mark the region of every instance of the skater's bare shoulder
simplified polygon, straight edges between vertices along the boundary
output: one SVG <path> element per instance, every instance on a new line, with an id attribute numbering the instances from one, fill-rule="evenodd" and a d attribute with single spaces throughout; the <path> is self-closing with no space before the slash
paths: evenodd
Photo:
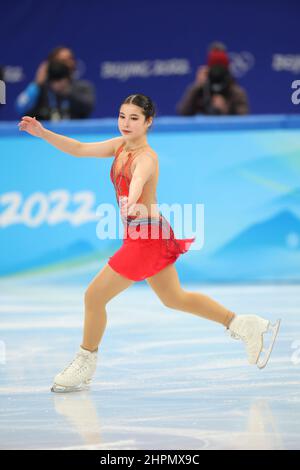
<path id="1" fill-rule="evenodd" d="M 131 169 L 132 175 L 136 178 L 140 177 L 144 183 L 148 181 L 150 177 L 154 176 L 157 172 L 158 164 L 158 157 L 156 153 L 149 147 L 141 152 L 133 161 Z"/>
<path id="2" fill-rule="evenodd" d="M 144 161 L 150 158 L 151 160 L 152 158 L 153 162 L 158 162 L 158 155 L 157 153 L 152 147 L 148 146 L 148 147 L 140 151 L 134 160 L 134 162 L 137 162 L 139 160 L 144 160 Z"/>

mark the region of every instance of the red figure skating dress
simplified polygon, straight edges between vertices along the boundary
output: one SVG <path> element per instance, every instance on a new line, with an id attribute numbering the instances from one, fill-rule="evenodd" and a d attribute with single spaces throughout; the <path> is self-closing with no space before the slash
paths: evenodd
<path id="1" fill-rule="evenodd" d="M 124 227 L 124 237 L 122 246 L 109 259 L 108 263 L 112 269 L 127 278 L 136 281 L 143 280 L 154 275 L 168 265 L 175 262 L 180 255 L 188 251 L 195 238 L 183 239 L 176 239 L 172 228 L 161 212 L 159 217 L 138 218 L 137 216 L 129 216 L 123 219 Z M 110 173 L 111 180 L 115 188 L 118 205 L 120 196 L 128 196 L 129 192 L 129 187 L 131 179 L 130 174 L 130 167 L 134 157 L 134 153 L 129 153 L 126 163 L 122 165 L 121 171 L 116 175 L 116 162 L 119 155 L 123 148 L 124 144 L 118 150 L 112 165 Z M 143 193 L 136 203 L 143 204 Z"/>

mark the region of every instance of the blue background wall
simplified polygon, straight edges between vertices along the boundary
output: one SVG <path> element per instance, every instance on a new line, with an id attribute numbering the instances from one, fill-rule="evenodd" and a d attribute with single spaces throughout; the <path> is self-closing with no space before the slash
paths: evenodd
<path id="1" fill-rule="evenodd" d="M 176 103 L 189 83 L 193 81 L 197 67 L 205 62 L 207 45 L 217 39 L 225 42 L 233 59 L 233 70 L 240 84 L 248 90 L 252 113 L 299 113 L 299 108 L 291 102 L 291 83 L 300 75 L 299 28 L 300 4 L 297 0 L 276 1 L 272 0 L 244 2 L 234 1 L 168 0 L 147 2 L 132 0 L 128 2 L 117 0 L 91 0 L 84 2 L 77 0 L 53 0 L 47 3 L 36 0 L 2 0 L 1 5 L 1 22 L 0 37 L 1 51 L 0 62 L 6 66 L 7 89 L 7 105 L 0 108 L 0 120 L 17 119 L 14 109 L 14 99 L 34 77 L 37 67 L 46 57 L 50 49 L 62 43 L 71 46 L 80 60 L 80 75 L 95 82 L 98 97 L 97 104 L 93 117 L 114 117 L 123 98 L 134 92 L 141 92 L 149 95 L 157 102 L 159 115 L 174 115 Z M 107 61 L 115 65 L 113 76 L 104 74 L 104 65 Z"/>
<path id="2" fill-rule="evenodd" d="M 204 247 L 200 250 L 192 250 L 179 258 L 178 267 L 183 279 L 189 281 L 300 281 L 300 118 L 293 116 L 250 116 L 242 118 L 158 118 L 153 131 L 149 136 L 149 142 L 159 155 L 160 173 L 158 196 L 158 204 L 204 204 Z M 120 245 L 122 240 L 99 240 L 96 233 L 98 220 L 96 210 L 99 204 L 109 203 L 117 206 L 109 172 L 113 159 L 77 158 L 64 154 L 43 141 L 19 132 L 16 123 L 0 125 L 1 170 L 0 175 L 0 272 L 2 276 L 30 269 L 55 266 L 68 269 L 74 262 L 79 266 L 92 261 L 97 272 Z M 93 121 L 65 123 L 49 126 L 53 130 L 84 141 L 103 140 L 118 135 L 116 120 Z M 197 231 L 196 238 L 201 240 L 202 235 Z M 186 238 L 194 233 L 184 232 Z M 83 202 L 86 208 L 80 214 Z"/>

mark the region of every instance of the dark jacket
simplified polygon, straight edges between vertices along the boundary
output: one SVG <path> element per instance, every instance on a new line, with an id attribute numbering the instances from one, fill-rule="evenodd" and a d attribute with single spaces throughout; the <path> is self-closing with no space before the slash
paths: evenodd
<path id="1" fill-rule="evenodd" d="M 181 115 L 192 115 L 201 114 L 212 115 L 221 114 L 220 112 L 212 107 L 211 101 L 211 97 L 205 86 L 194 84 L 189 85 L 180 101 L 177 105 L 177 113 Z M 248 114 L 249 111 L 247 95 L 244 89 L 234 82 L 233 81 L 225 98 L 229 106 L 229 112 L 225 114 L 236 115 Z"/>
<path id="2" fill-rule="evenodd" d="M 40 86 L 34 83 L 30 84 L 25 91 L 21 93 L 17 99 L 17 109 L 20 115 L 25 114 L 34 117 L 40 120 L 79 119 L 86 118 L 90 115 L 94 108 L 95 102 L 95 94 L 94 87 L 89 81 L 83 80 L 74 80 L 71 84 L 71 90 L 69 96 L 62 96 L 54 93 L 49 86 L 47 82 Z"/>

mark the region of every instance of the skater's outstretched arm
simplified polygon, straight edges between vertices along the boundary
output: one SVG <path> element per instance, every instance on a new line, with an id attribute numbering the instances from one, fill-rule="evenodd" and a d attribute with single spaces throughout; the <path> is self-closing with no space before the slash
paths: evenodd
<path id="1" fill-rule="evenodd" d="M 123 141 L 122 136 L 110 139 L 102 142 L 88 143 L 83 143 L 75 139 L 58 134 L 47 129 L 35 118 L 34 118 L 25 115 L 19 123 L 19 130 L 27 132 L 32 135 L 43 139 L 60 150 L 75 157 L 98 157 L 102 158 L 107 157 L 112 157 L 115 153 L 116 149 Z"/>

